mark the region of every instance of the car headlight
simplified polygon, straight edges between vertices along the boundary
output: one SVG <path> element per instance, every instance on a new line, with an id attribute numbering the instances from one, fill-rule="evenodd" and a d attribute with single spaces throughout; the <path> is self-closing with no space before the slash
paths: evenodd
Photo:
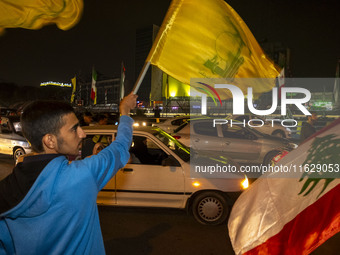
<path id="1" fill-rule="evenodd" d="M 248 188 L 249 186 L 249 181 L 246 175 L 245 174 L 245 178 L 241 181 L 241 188 L 244 190 Z"/>
<path id="2" fill-rule="evenodd" d="M 196 187 L 197 189 L 201 184 L 201 183 L 197 181 L 193 181 L 195 182 L 192 182 L 192 186 Z"/>

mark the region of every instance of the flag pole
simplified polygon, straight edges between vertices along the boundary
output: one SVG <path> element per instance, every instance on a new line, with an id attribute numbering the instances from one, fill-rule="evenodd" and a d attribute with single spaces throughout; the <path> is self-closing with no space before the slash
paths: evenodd
<path id="1" fill-rule="evenodd" d="M 125 78 L 125 67 L 123 61 L 121 63 L 121 71 L 120 86 L 120 98 L 118 99 L 122 100 L 124 98 L 125 90 L 124 86 Z"/>
<path id="2" fill-rule="evenodd" d="M 137 94 L 137 92 L 141 84 L 148 69 L 150 65 L 150 62 L 145 62 L 143 67 L 140 73 L 138 78 L 137 79 L 133 89 L 133 94 Z"/>

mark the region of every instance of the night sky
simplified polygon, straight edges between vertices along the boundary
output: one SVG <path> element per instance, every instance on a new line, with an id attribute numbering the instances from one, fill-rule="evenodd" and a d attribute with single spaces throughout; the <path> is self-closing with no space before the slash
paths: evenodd
<path id="1" fill-rule="evenodd" d="M 122 1 L 106 0 L 85 0 L 83 16 L 78 24 L 68 31 L 59 30 L 55 25 L 50 25 L 39 30 L 7 29 L 5 34 L 0 37 L 1 56 L 0 61 L 0 82 L 11 82 L 21 85 L 37 86 L 44 81 L 70 82 L 71 78 L 76 74 L 91 76 L 92 65 L 99 72 L 109 77 L 119 76 L 121 61 L 125 62 L 127 79 L 134 83 L 136 78 L 134 65 L 135 35 L 136 29 L 145 27 L 152 24 L 161 25 L 163 19 L 170 4 L 170 0 L 126 0 Z M 291 49 L 291 70 L 293 77 L 334 77 L 337 59 L 340 58 L 340 20 L 339 15 L 340 5 L 338 0 L 299 0 L 230 0 L 228 2 L 244 20 L 258 41 L 280 42 Z"/>

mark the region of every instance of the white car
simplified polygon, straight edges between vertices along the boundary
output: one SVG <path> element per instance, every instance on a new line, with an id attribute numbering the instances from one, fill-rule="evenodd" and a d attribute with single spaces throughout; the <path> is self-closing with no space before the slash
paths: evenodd
<path id="1" fill-rule="evenodd" d="M 179 117 L 174 117 L 166 119 L 165 121 L 160 123 L 156 123 L 152 124 L 152 126 L 156 126 L 164 130 L 169 133 L 171 133 L 181 125 L 186 122 L 187 122 L 188 119 L 190 119 L 190 116 L 177 116 Z"/>
<path id="2" fill-rule="evenodd" d="M 233 204 L 233 198 L 249 185 L 246 175 L 239 175 L 235 173 L 228 174 L 225 178 L 199 178 L 191 176 L 190 171 L 190 149 L 180 143 L 167 133 L 156 127 L 141 127 L 134 129 L 133 139 L 133 143 L 131 147 L 131 157 L 130 161 L 124 168 L 120 169 L 117 173 L 99 193 L 97 200 L 98 205 L 123 206 L 154 207 L 161 207 L 185 209 L 192 212 L 196 220 L 203 224 L 219 224 L 223 222 L 227 219 L 231 205 Z M 82 151 L 91 151 L 95 154 L 103 147 L 93 143 L 93 136 L 97 142 L 105 136 L 105 141 L 110 141 L 114 140 L 117 130 L 117 126 L 92 126 L 83 128 L 88 137 L 84 141 Z M 238 167 L 234 162 L 228 159 L 224 158 L 228 164 Z M 143 151 L 144 154 L 140 153 L 147 148 L 147 152 Z M 90 145 L 90 149 L 85 148 Z"/>
<path id="3" fill-rule="evenodd" d="M 183 144 L 203 153 L 213 155 L 217 153 L 233 158 L 237 163 L 252 164 L 262 164 L 266 165 L 270 164 L 272 159 L 282 150 L 286 150 L 290 151 L 298 146 L 295 144 L 286 139 L 262 133 L 253 128 L 245 127 L 238 122 L 238 125 L 231 125 L 228 123 L 214 125 L 214 119 L 194 119 L 180 126 L 172 135 Z M 223 123 L 223 119 L 218 120 Z"/>
<path id="4" fill-rule="evenodd" d="M 33 152 L 30 145 L 23 135 L 21 129 L 20 117 L 16 116 L 0 116 L 0 153 L 3 154 L 12 155 L 15 162 L 20 156 Z"/>
<path id="5" fill-rule="evenodd" d="M 285 138 L 290 138 L 291 136 L 291 128 L 282 126 L 281 121 L 281 120 L 274 117 L 275 118 L 267 118 L 270 119 L 277 119 L 276 121 L 272 121 L 266 120 L 266 118 L 255 115 L 237 115 L 227 118 L 229 119 L 236 120 L 241 122 L 245 121 L 246 125 L 250 120 L 250 125 L 255 126 L 259 126 L 254 128 L 263 133 L 280 137 Z"/>

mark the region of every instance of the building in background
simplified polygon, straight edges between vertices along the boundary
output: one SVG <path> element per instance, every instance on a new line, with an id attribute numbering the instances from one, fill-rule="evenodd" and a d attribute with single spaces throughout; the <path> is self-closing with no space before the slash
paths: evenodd
<path id="1" fill-rule="evenodd" d="M 269 57 L 269 58 L 273 60 L 275 64 L 281 68 L 285 68 L 285 77 L 291 77 L 291 70 L 290 66 L 291 54 L 291 49 L 285 46 L 280 42 L 266 42 L 268 41 L 260 43 L 260 45 L 263 50 Z"/>
<path id="2" fill-rule="evenodd" d="M 159 30 L 159 26 L 153 25 L 147 27 L 136 30 L 135 67 L 135 77 L 138 77 L 142 69 L 146 59 L 152 47 L 154 41 L 156 37 Z M 150 106 L 150 100 L 161 100 L 161 89 L 162 72 L 156 67 L 150 66 L 141 84 L 139 91 L 137 92 L 138 96 L 138 100 L 143 101 L 144 106 Z"/>
<path id="3" fill-rule="evenodd" d="M 106 111 L 118 112 L 118 107 L 120 100 L 120 94 L 121 78 L 109 78 L 102 75 L 98 73 L 96 84 L 97 91 L 96 96 L 97 96 L 96 105 L 91 98 L 91 88 L 92 82 L 89 78 L 84 80 L 80 78 L 77 81 L 77 90 L 75 96 L 75 102 L 74 100 L 75 105 L 82 107 L 101 110 Z"/>

